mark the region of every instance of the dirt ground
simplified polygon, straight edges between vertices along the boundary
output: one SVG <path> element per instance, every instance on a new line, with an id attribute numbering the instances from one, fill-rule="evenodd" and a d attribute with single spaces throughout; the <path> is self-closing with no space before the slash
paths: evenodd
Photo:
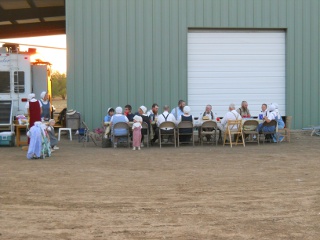
<path id="1" fill-rule="evenodd" d="M 97 147 L 90 141 L 85 149 L 75 138 L 70 142 L 64 134 L 59 145 L 60 149 L 54 152 L 52 156 L 43 160 L 27 160 L 25 151 L 20 148 L 1 147 L 0 184 L 0 239 L 42 239 L 179 239 L 183 240 L 200 239 L 320 239 L 320 137 L 310 137 L 310 131 L 293 131 L 291 143 L 257 145 L 248 143 L 246 147 L 212 146 L 184 146 L 177 148 L 166 146 L 161 149 L 157 146 L 136 151 L 123 147 L 115 149 Z"/>

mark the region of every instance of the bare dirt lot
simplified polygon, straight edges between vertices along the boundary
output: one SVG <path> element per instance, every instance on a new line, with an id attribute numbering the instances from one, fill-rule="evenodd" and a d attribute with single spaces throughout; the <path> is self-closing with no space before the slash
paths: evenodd
<path id="1" fill-rule="evenodd" d="M 133 151 L 125 147 L 116 149 L 96 147 L 90 141 L 85 149 L 76 139 L 69 141 L 65 134 L 59 144 L 60 150 L 55 151 L 51 157 L 43 160 L 26 160 L 26 152 L 17 147 L 12 148 L 0 147 L 1 162 L 0 169 L 0 239 L 86 239 L 247 239 L 320 239 L 320 137 L 310 137 L 310 131 L 295 131 L 292 135 L 292 143 L 273 144 L 238 146 L 233 148 L 218 146 L 183 146 L 176 149 L 172 146 L 144 148 L 140 151 Z"/>

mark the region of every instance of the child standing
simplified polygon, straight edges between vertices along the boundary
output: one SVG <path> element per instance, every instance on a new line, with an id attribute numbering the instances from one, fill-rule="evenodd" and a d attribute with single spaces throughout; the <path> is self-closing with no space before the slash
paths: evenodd
<path id="1" fill-rule="evenodd" d="M 49 127 L 48 125 L 47 130 L 50 140 L 50 145 L 52 150 L 57 150 L 60 148 L 56 146 L 58 142 L 57 138 L 55 137 L 55 133 L 54 129 L 55 121 L 54 119 L 50 119 L 49 122 Z"/>
<path id="2" fill-rule="evenodd" d="M 139 151 L 140 150 L 141 140 L 142 135 L 141 132 L 142 124 L 141 126 L 142 121 L 142 117 L 135 115 L 133 119 L 134 121 L 134 123 L 132 127 L 133 133 L 133 149 L 131 150 L 136 150 L 137 147 Z"/>

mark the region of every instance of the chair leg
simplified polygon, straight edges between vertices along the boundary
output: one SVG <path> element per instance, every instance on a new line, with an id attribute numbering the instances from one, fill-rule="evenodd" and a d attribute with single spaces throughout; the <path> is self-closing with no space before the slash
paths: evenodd
<path id="1" fill-rule="evenodd" d="M 159 128 L 159 143 L 161 149 L 161 130 Z"/>

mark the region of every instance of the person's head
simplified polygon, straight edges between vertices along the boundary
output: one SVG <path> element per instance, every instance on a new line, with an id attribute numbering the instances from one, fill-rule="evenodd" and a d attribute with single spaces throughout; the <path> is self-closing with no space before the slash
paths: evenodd
<path id="1" fill-rule="evenodd" d="M 275 109 L 278 109 L 279 107 L 280 106 L 276 103 L 272 103 L 273 106 L 274 104 Z"/>
<path id="2" fill-rule="evenodd" d="M 186 104 L 184 100 L 179 100 L 178 102 L 178 106 L 181 110 L 182 111 L 183 111 L 183 107 L 184 108 Z"/>
<path id="3" fill-rule="evenodd" d="M 210 113 L 212 111 L 212 107 L 209 103 L 208 105 L 206 105 L 205 111 L 206 113 Z"/>
<path id="4" fill-rule="evenodd" d="M 138 113 L 141 115 L 146 114 L 147 110 L 148 109 L 144 106 L 140 106 L 138 110 Z"/>
<path id="5" fill-rule="evenodd" d="M 131 113 L 132 109 L 131 105 L 127 104 L 127 106 L 126 104 L 124 110 L 125 114 Z"/>
<path id="6" fill-rule="evenodd" d="M 229 106 L 229 111 L 235 110 L 235 104 L 231 103 Z"/>
<path id="7" fill-rule="evenodd" d="M 123 112 L 122 107 L 118 106 L 115 110 L 116 114 L 122 114 L 122 110 Z"/>
<path id="8" fill-rule="evenodd" d="M 133 118 L 134 123 L 135 122 L 139 122 L 142 123 L 142 117 L 137 115 L 136 114 Z"/>
<path id="9" fill-rule="evenodd" d="M 163 110 L 164 111 L 168 111 L 169 113 L 170 107 L 169 109 L 169 105 L 164 105 Z"/>
<path id="10" fill-rule="evenodd" d="M 159 108 L 158 104 L 154 103 L 152 106 L 152 111 L 155 115 L 156 113 L 157 115 Z"/>
<path id="11" fill-rule="evenodd" d="M 248 105 L 247 101 L 242 101 L 241 106 L 243 109 L 247 109 Z"/>
<path id="12" fill-rule="evenodd" d="M 55 120 L 54 119 L 50 119 L 49 121 L 49 125 L 52 126 L 56 125 L 55 124 Z"/>
<path id="13" fill-rule="evenodd" d="M 261 109 L 263 112 L 267 110 L 267 104 L 263 103 L 265 104 L 262 104 Z"/>
<path id="14" fill-rule="evenodd" d="M 191 108 L 189 106 L 185 106 L 183 109 L 183 111 L 185 115 L 189 115 L 191 111 Z"/>
<path id="15" fill-rule="evenodd" d="M 268 107 L 268 111 L 271 112 L 272 112 L 276 109 L 274 105 L 272 104 L 271 103 Z"/>
<path id="16" fill-rule="evenodd" d="M 108 110 L 108 114 L 109 116 L 113 116 L 115 111 L 113 108 L 109 108 Z"/>
<path id="17" fill-rule="evenodd" d="M 28 99 L 29 101 L 33 99 L 34 97 L 35 99 L 35 94 L 34 93 L 30 93 L 28 96 Z"/>
<path id="18" fill-rule="evenodd" d="M 46 91 L 43 91 L 40 95 L 41 99 L 46 100 L 48 100 L 48 95 Z"/>

